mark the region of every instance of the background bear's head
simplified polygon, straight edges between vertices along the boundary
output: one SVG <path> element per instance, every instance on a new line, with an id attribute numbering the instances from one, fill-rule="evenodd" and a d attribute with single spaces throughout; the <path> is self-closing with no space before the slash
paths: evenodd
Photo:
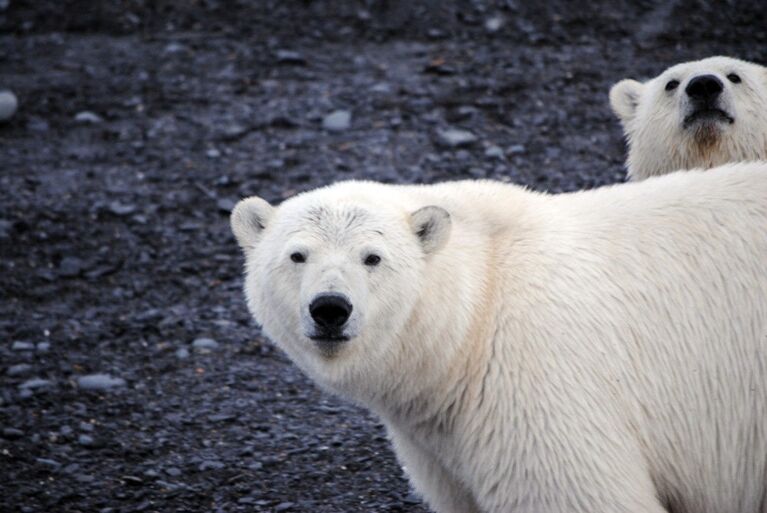
<path id="1" fill-rule="evenodd" d="M 241 201 L 232 212 L 232 229 L 246 256 L 245 292 L 250 310 L 269 338 L 275 342 L 316 381 L 334 391 L 350 394 L 349 388 L 376 381 L 372 376 L 378 372 L 390 372 L 402 356 L 400 336 L 422 291 L 423 270 L 432 255 L 440 250 L 447 240 L 451 229 L 450 216 L 443 208 L 432 206 L 413 209 L 381 197 L 380 185 L 358 182 L 346 182 L 299 195 L 275 208 L 261 198 L 253 197 Z"/>
<path id="2" fill-rule="evenodd" d="M 610 100 L 612 108 L 621 121 L 629 144 L 628 168 L 629 178 L 637 180 L 682 169 L 708 168 L 729 162 L 767 158 L 767 67 L 727 57 L 712 57 L 703 60 L 679 64 L 668 69 L 659 76 L 643 83 L 628 79 L 618 83 L 610 90 Z"/>

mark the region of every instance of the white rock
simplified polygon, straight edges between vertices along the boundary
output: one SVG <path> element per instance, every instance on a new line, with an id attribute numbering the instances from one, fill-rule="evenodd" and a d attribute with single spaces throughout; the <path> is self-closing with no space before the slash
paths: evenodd
<path id="1" fill-rule="evenodd" d="M 103 390 L 125 386 L 126 382 L 123 378 L 113 377 L 107 374 L 92 374 L 77 378 L 78 388 L 86 390 Z"/>
<path id="2" fill-rule="evenodd" d="M 13 117 L 18 107 L 18 100 L 13 92 L 7 90 L 3 91 L 0 91 L 0 122 L 8 121 Z"/>
<path id="3" fill-rule="evenodd" d="M 491 158 L 504 160 L 505 156 L 503 149 L 495 145 L 491 145 L 486 148 L 484 153 L 486 157 Z"/>
<path id="4" fill-rule="evenodd" d="M 437 131 L 437 143 L 446 147 L 458 147 L 470 145 L 477 141 L 477 137 L 472 133 L 468 131 L 459 129 L 447 129 Z"/>
<path id="5" fill-rule="evenodd" d="M 343 131 L 349 129 L 351 125 L 351 112 L 347 110 L 339 110 L 331 113 L 324 117 L 322 123 L 323 128 L 330 131 Z"/>
<path id="6" fill-rule="evenodd" d="M 486 19 L 485 24 L 485 28 L 489 33 L 494 33 L 501 29 L 505 22 L 504 18 L 500 15 L 496 15 Z"/>
<path id="7" fill-rule="evenodd" d="M 19 388 L 29 390 L 48 387 L 52 385 L 52 381 L 45 379 L 38 378 L 34 378 L 26 381 L 19 386 Z"/>
<path id="8" fill-rule="evenodd" d="M 104 120 L 100 116 L 90 111 L 83 111 L 75 114 L 74 120 L 79 123 L 90 124 L 97 124 L 102 122 Z"/>
<path id="9" fill-rule="evenodd" d="M 12 345 L 11 349 L 15 351 L 29 351 L 34 350 L 35 346 L 33 343 L 22 341 L 15 341 Z"/>
<path id="10" fill-rule="evenodd" d="M 198 338 L 193 341 L 192 345 L 195 350 L 213 350 L 218 348 L 219 344 L 215 340 L 208 338 Z"/>

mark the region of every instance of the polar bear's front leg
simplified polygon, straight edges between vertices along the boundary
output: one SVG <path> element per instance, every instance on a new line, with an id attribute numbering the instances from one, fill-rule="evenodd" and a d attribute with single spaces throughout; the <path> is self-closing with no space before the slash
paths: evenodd
<path id="1" fill-rule="evenodd" d="M 480 510 L 467 487 L 456 479 L 438 460 L 397 429 L 389 428 L 389 433 L 398 459 L 405 469 L 411 483 L 415 489 L 425 500 L 433 511 L 440 513 L 480 513 Z"/>

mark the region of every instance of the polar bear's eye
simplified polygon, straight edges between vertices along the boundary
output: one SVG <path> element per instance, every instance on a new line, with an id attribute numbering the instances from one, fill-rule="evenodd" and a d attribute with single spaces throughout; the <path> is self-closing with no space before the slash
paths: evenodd
<path id="1" fill-rule="evenodd" d="M 380 263 L 381 259 L 381 257 L 375 254 L 370 254 L 365 257 L 364 262 L 365 266 L 376 266 Z"/>
<path id="2" fill-rule="evenodd" d="M 736 83 L 736 84 L 741 82 L 741 78 L 737 74 L 733 73 L 729 74 L 728 73 L 727 77 L 732 83 Z"/>
<path id="3" fill-rule="evenodd" d="M 671 80 L 666 84 L 665 89 L 666 91 L 670 91 L 676 89 L 679 85 L 679 81 L 677 80 Z"/>
<path id="4" fill-rule="evenodd" d="M 290 255 L 290 259 L 295 263 L 303 263 L 306 261 L 306 257 L 303 253 L 297 252 L 295 252 Z"/>

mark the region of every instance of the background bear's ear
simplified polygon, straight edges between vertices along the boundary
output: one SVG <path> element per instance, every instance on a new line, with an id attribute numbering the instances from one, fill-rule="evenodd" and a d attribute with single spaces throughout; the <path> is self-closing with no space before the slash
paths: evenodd
<path id="1" fill-rule="evenodd" d="M 609 94 L 610 103 L 613 111 L 624 124 L 632 119 L 636 112 L 642 90 L 644 85 L 638 81 L 627 79 L 619 82 L 612 87 Z"/>
<path id="2" fill-rule="evenodd" d="M 418 238 L 423 248 L 424 253 L 428 254 L 436 251 L 443 247 L 448 240 L 451 229 L 451 219 L 449 213 L 443 208 L 436 206 L 427 206 L 419 209 L 411 214 L 410 221 L 411 227 L 414 233 Z"/>
<path id="3" fill-rule="evenodd" d="M 275 209 L 266 201 L 258 197 L 254 196 L 243 200 L 238 203 L 233 210 L 230 219 L 232 230 L 240 246 L 244 248 L 249 248 L 254 246 L 259 240 L 263 230 L 267 225 L 272 216 Z"/>

